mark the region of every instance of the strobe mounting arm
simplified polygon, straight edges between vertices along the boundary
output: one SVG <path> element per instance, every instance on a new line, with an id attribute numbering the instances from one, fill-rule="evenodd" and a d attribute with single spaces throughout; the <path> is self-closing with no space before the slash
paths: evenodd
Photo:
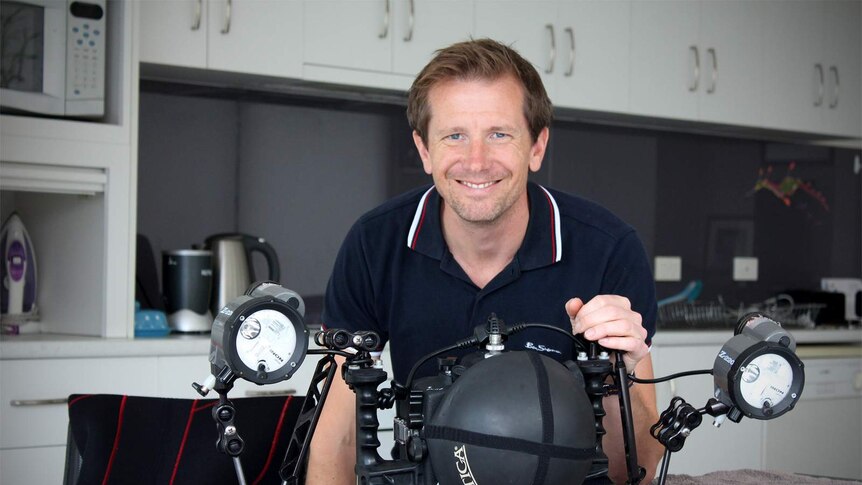
<path id="1" fill-rule="evenodd" d="M 681 450 L 691 432 L 702 424 L 702 417 L 705 413 L 715 417 L 724 416 L 732 407 L 715 399 L 709 399 L 704 407 L 697 409 L 692 406 L 682 398 L 677 396 L 672 399 L 668 408 L 660 414 L 659 421 L 650 428 L 651 435 L 662 444 L 665 448 L 659 479 L 659 485 L 665 484 L 671 454 Z"/>

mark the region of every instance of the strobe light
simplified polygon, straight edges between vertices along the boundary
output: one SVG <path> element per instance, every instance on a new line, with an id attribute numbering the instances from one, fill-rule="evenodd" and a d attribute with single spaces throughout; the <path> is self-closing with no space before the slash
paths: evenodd
<path id="1" fill-rule="evenodd" d="M 259 385 L 273 384 L 290 378 L 300 366 L 307 352 L 308 334 L 304 321 L 304 303 L 297 293 L 274 283 L 260 283 L 250 287 L 245 294 L 233 299 L 221 309 L 213 323 L 211 338 L 210 362 L 212 374 L 200 385 L 193 385 L 204 396 L 211 390 L 229 389 L 236 378 L 241 378 Z"/>
<path id="2" fill-rule="evenodd" d="M 722 347 L 715 360 L 713 370 L 716 399 L 731 407 L 726 416 L 732 421 L 739 422 L 743 415 L 750 418 L 764 420 L 776 418 L 793 408 L 800 398 L 804 383 L 804 365 L 795 353 L 796 343 L 792 336 L 776 322 L 762 314 L 752 313 L 740 319 L 733 337 Z"/>

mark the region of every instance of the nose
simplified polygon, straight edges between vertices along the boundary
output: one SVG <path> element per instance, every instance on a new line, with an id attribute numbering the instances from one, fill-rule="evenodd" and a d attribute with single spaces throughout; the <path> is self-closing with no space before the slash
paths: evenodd
<path id="1" fill-rule="evenodd" d="M 484 169 L 488 166 L 490 160 L 489 153 L 489 148 L 483 140 L 471 140 L 468 146 L 465 163 L 466 168 L 475 171 L 480 171 Z"/>

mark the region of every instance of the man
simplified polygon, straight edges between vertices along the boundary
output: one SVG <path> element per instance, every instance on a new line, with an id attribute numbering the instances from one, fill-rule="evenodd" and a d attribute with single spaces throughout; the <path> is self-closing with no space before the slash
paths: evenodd
<path id="1" fill-rule="evenodd" d="M 526 60 L 505 45 L 486 39 L 459 43 L 440 51 L 416 79 L 409 93 L 407 114 L 425 171 L 433 177 L 434 185 L 399 196 L 363 216 L 349 232 L 339 254 L 327 290 L 323 320 L 328 328 L 377 331 L 390 347 L 395 380 L 403 383 L 409 370 L 421 356 L 466 337 L 493 312 L 508 323 L 542 322 L 560 326 L 611 349 L 623 351 L 627 370 L 647 379 L 654 375 L 647 345 L 654 331 L 655 299 L 651 273 L 643 247 L 633 230 L 598 205 L 527 182 L 529 171 L 539 171 L 548 142 L 552 107 L 537 72 Z M 354 396 L 341 379 L 336 378 L 313 440 L 307 481 L 308 485 L 355 483 Z M 651 479 L 662 450 L 647 430 L 658 419 L 653 387 L 637 385 L 631 388 L 640 464 L 647 468 L 646 484 Z M 627 478 L 617 397 L 605 398 L 604 449 L 610 459 L 610 477 L 619 483 Z M 531 349 L 560 360 L 573 358 L 572 342 L 552 332 L 537 330 L 511 336 L 507 349 Z M 418 372 L 426 375 L 435 372 L 430 363 Z"/>

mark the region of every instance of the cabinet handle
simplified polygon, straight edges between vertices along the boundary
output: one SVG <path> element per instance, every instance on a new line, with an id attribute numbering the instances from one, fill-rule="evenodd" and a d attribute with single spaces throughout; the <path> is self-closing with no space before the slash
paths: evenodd
<path id="1" fill-rule="evenodd" d="M 195 14 L 194 21 L 191 27 L 191 31 L 197 31 L 200 27 L 202 15 L 202 4 L 203 0 L 197 0 L 195 3 Z"/>
<path id="2" fill-rule="evenodd" d="M 224 34 L 228 34 L 230 30 L 231 24 L 232 0 L 226 0 L 225 15 L 224 22 L 224 26 L 220 33 Z"/>
<path id="3" fill-rule="evenodd" d="M 697 46 L 691 45 L 689 49 L 694 55 L 694 64 L 693 77 L 692 81 L 689 86 L 689 91 L 693 92 L 697 90 L 699 85 L 700 71 L 699 51 Z"/>
<path id="4" fill-rule="evenodd" d="M 817 96 L 814 103 L 814 106 L 821 106 L 823 102 L 824 94 L 824 72 L 822 64 L 818 63 L 815 66 L 815 70 L 819 76 L 819 80 L 817 92 Z"/>
<path id="5" fill-rule="evenodd" d="M 554 68 L 556 53 L 555 36 L 554 32 L 554 28 L 552 24 L 546 24 L 545 28 L 548 30 L 550 38 L 550 56 L 549 65 L 545 72 L 545 73 L 549 74 L 553 72 Z"/>
<path id="6" fill-rule="evenodd" d="M 408 30 L 403 40 L 406 42 L 410 42 L 412 39 L 414 29 L 415 21 L 415 0 L 409 0 Z"/>
<path id="7" fill-rule="evenodd" d="M 833 74 L 835 82 L 834 92 L 834 96 L 829 105 L 829 108 L 833 109 L 837 107 L 839 99 L 839 89 L 840 85 L 838 68 L 835 66 L 831 66 L 829 71 Z"/>
<path id="8" fill-rule="evenodd" d="M 573 29 L 570 27 L 566 27 L 565 31 L 568 35 L 570 41 L 569 62 L 568 68 L 564 75 L 569 78 L 573 73 L 575 60 L 575 39 Z"/>
<path id="9" fill-rule="evenodd" d="M 707 93 L 711 94 L 715 93 L 717 86 L 718 69 L 717 62 L 717 56 L 715 48 L 710 48 L 706 51 L 711 57 L 712 61 L 712 65 L 711 84 L 707 89 Z"/>
<path id="10" fill-rule="evenodd" d="M 247 390 L 245 393 L 246 397 L 263 397 L 282 396 L 286 396 L 295 395 L 297 391 L 294 389 L 284 389 L 280 390 Z"/>
<path id="11" fill-rule="evenodd" d="M 36 406 L 64 404 L 68 403 L 68 398 L 57 398 L 55 399 L 49 399 L 27 400 L 11 400 L 10 402 L 11 406 L 15 407 Z"/>
<path id="12" fill-rule="evenodd" d="M 390 2 L 392 0 L 385 0 L 385 8 L 383 20 L 383 27 L 381 32 L 378 37 L 382 39 L 386 38 L 388 35 L 390 19 L 390 11 L 391 13 Z"/>

